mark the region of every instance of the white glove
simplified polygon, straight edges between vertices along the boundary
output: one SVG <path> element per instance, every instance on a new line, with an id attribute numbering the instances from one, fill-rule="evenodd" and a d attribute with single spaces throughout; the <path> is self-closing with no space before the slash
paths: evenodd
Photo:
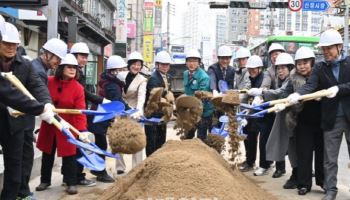
<path id="1" fill-rule="evenodd" d="M 258 96 L 254 97 L 254 98 L 252 102 L 253 107 L 254 106 L 259 105 L 264 102 L 263 101 L 263 100 L 261 96 Z"/>
<path id="2" fill-rule="evenodd" d="M 42 120 L 48 123 L 48 124 L 52 124 L 52 121 L 54 117 L 55 113 L 53 111 L 54 107 L 55 108 L 52 104 L 48 103 L 46 104 L 45 104 L 43 113 L 38 116 L 42 119 L 40 120 Z"/>
<path id="3" fill-rule="evenodd" d="M 248 121 L 245 119 L 243 119 L 240 123 L 241 126 L 244 127 L 248 124 Z"/>
<path id="4" fill-rule="evenodd" d="M 213 90 L 213 97 L 216 97 L 220 95 L 218 91 L 217 90 Z"/>
<path id="5" fill-rule="evenodd" d="M 261 96 L 262 94 L 262 88 L 252 88 L 248 90 L 247 93 L 248 95 L 253 96 Z"/>
<path id="6" fill-rule="evenodd" d="M 293 93 L 291 94 L 287 97 L 287 98 L 289 102 L 289 103 L 294 104 L 300 103 L 299 102 L 300 98 L 300 94 L 298 93 Z"/>
<path id="7" fill-rule="evenodd" d="M 335 86 L 328 88 L 327 91 L 328 92 L 332 93 L 326 97 L 328 98 L 334 98 L 337 94 L 339 90 L 339 87 L 338 86 Z"/>
<path id="8" fill-rule="evenodd" d="M 102 103 L 105 104 L 106 103 L 110 103 L 111 101 L 105 98 L 104 97 Z"/>
<path id="9" fill-rule="evenodd" d="M 85 132 L 81 132 L 78 137 L 79 139 L 80 140 L 85 143 L 89 143 L 94 142 L 95 138 L 93 133 L 87 131 Z"/>
<path id="10" fill-rule="evenodd" d="M 280 104 L 276 104 L 275 106 L 276 108 L 275 112 L 277 113 L 283 111 L 286 107 L 286 105 L 282 103 Z"/>
<path id="11" fill-rule="evenodd" d="M 143 114 L 142 113 L 141 111 L 137 111 L 129 116 L 132 117 L 130 118 L 137 120 L 139 120 Z"/>

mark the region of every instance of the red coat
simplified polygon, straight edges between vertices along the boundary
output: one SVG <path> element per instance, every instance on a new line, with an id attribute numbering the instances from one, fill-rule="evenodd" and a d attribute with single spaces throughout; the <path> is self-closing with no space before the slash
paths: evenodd
<path id="1" fill-rule="evenodd" d="M 85 109 L 85 101 L 84 90 L 78 81 L 74 80 L 64 81 L 66 80 L 57 80 L 53 77 L 48 77 L 48 88 L 51 95 L 52 101 L 56 108 L 79 109 Z M 66 136 L 58 130 L 55 126 L 47 124 L 46 122 L 42 122 L 38 138 L 37 144 L 37 148 L 46 153 L 51 155 L 53 142 L 56 141 L 57 155 L 61 157 L 67 156 L 71 156 L 76 154 L 76 146 L 68 142 Z M 62 118 L 79 130 L 87 130 L 87 123 L 85 115 L 81 115 L 59 114 Z"/>

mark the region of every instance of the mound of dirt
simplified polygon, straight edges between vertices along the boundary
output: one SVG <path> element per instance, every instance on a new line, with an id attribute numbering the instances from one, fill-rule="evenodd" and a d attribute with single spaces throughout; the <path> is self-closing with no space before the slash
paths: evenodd
<path id="1" fill-rule="evenodd" d="M 234 199 L 259 200 L 275 200 L 276 198 L 266 192 L 243 175 L 237 170 L 232 170 L 231 166 L 215 151 L 197 139 L 192 140 L 178 141 L 168 141 L 164 146 L 149 157 L 145 161 L 129 172 L 129 174 L 117 181 L 114 186 L 105 190 L 105 193 L 98 199 L 105 200 L 123 200 L 146 199 L 179 199 L 183 198 L 190 199 L 211 199 L 230 200 Z"/>
<path id="2" fill-rule="evenodd" d="M 129 118 L 117 118 L 110 126 L 107 131 L 108 141 L 113 153 L 119 153 L 132 154 L 137 152 L 143 149 L 146 145 L 146 138 L 144 130 L 140 124 L 133 120 Z"/>

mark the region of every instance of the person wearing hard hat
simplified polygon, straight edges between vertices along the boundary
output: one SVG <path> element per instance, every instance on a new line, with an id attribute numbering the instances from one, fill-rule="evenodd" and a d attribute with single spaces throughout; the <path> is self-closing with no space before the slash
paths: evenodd
<path id="1" fill-rule="evenodd" d="M 40 129 L 37 142 L 37 148 L 43 152 L 42 159 L 40 184 L 36 187 L 36 191 L 42 191 L 47 189 L 51 184 L 52 170 L 54 163 L 56 148 L 57 150 L 57 155 L 62 158 L 62 167 L 63 181 L 66 183 L 67 187 L 65 191 L 70 195 L 77 194 L 77 189 L 76 156 L 77 150 L 76 146 L 68 142 L 66 137 L 54 126 L 46 123 L 42 123 Z M 48 76 L 48 87 L 53 101 L 56 108 L 62 108 L 85 109 L 85 100 L 83 87 L 79 83 L 77 80 L 79 76 L 78 69 L 78 63 L 73 54 L 68 54 L 62 60 L 55 72 L 55 76 Z M 91 133 L 84 132 L 87 130 L 87 123 L 85 115 L 66 115 L 62 114 L 60 116 L 78 130 L 83 132 L 77 137 L 84 142 L 89 142 L 86 135 L 91 135 Z"/>
<path id="2" fill-rule="evenodd" d="M 324 184 L 323 153 L 323 133 L 321 128 L 321 102 L 314 100 L 304 102 L 302 107 L 298 106 L 294 106 L 286 115 L 288 129 L 294 131 L 296 142 L 296 146 L 297 164 L 298 168 L 303 170 L 297 170 L 297 173 L 294 178 L 294 185 L 297 185 L 299 195 L 304 195 L 310 191 L 312 186 L 312 177 L 313 155 L 315 155 L 314 161 L 315 179 L 316 184 L 322 188 Z M 309 47 L 301 47 L 296 51 L 295 58 L 296 68 L 291 71 L 289 84 L 285 90 L 285 93 L 290 94 L 302 87 L 310 76 L 315 62 L 315 54 Z"/>
<path id="3" fill-rule="evenodd" d="M 317 90 L 324 89 L 330 94 L 321 100 L 322 119 L 321 127 L 324 132 L 324 164 L 325 176 L 324 187 L 326 190 L 326 194 L 322 200 L 332 200 L 336 198 L 337 192 L 337 176 L 338 166 L 337 162 L 339 153 L 340 146 L 344 132 L 349 148 L 350 140 L 350 64 L 349 66 L 350 59 L 346 52 L 343 49 L 343 41 L 339 32 L 333 29 L 329 29 L 321 34 L 318 47 L 322 48 L 324 60 L 318 63 L 314 66 L 309 79 L 307 80 L 306 84 L 288 97 L 290 103 L 295 104 L 299 102 L 301 95 L 311 93 Z"/>
<path id="4" fill-rule="evenodd" d="M 70 53 L 74 55 L 78 63 L 78 69 L 79 77 L 78 82 L 82 85 L 84 89 L 86 108 L 88 108 L 88 102 L 90 102 L 97 105 L 102 103 L 106 103 L 110 102 L 110 101 L 95 94 L 88 90 L 86 83 L 86 77 L 83 68 L 87 65 L 88 61 L 88 58 L 90 51 L 86 43 L 82 42 L 74 43 L 70 50 Z M 78 161 L 77 163 L 77 182 L 79 185 L 88 186 L 92 186 L 96 185 L 95 181 L 86 178 L 85 173 L 83 173 L 84 167 Z M 88 128 L 90 131 L 90 127 L 95 125 L 92 124 L 93 116 L 88 116 Z M 80 157 L 81 156 L 80 151 L 78 151 L 76 156 Z M 98 179 L 100 181 L 104 181 L 103 176 Z M 110 178 L 106 176 L 107 181 L 111 181 L 111 179 Z M 100 140 L 96 140 L 97 144 Z"/>
<path id="5" fill-rule="evenodd" d="M 0 137 L 0 141 L 3 150 L 5 167 L 4 176 L 4 184 L 0 199 L 16 199 L 18 195 L 21 199 L 27 196 L 31 196 L 29 188 L 24 189 L 21 185 L 23 178 L 28 178 L 28 181 L 30 176 L 34 154 L 33 143 L 33 131 L 35 124 L 35 120 L 34 116 L 26 115 L 16 118 L 11 115 L 14 109 L 3 106 L 0 109 L 0 121 L 5 123 L 0 123 L 0 129 L 4 137 Z M 9 23 L 5 22 L 5 30 L 2 34 L 2 40 L 0 43 L 0 52 L 1 72 L 12 72 L 38 101 L 44 104 L 46 108 L 52 111 L 51 99 L 47 89 L 33 69 L 30 62 L 17 53 L 17 48 L 21 41 L 20 40 L 19 33 L 16 27 Z M 51 122 L 52 118 L 48 118 L 47 121 Z M 23 184 L 28 186 L 28 182 Z"/>
<path id="6" fill-rule="evenodd" d="M 271 64 L 270 68 L 269 66 L 265 73 L 266 75 L 266 77 L 262 84 L 262 88 L 271 89 L 275 89 L 276 87 L 276 79 L 277 81 L 276 74 L 276 69 L 274 65 L 275 65 L 276 59 L 279 54 L 285 52 L 285 50 L 283 46 L 281 44 L 277 43 L 272 43 L 269 48 L 268 51 L 268 52 L 269 57 Z"/>
<path id="7" fill-rule="evenodd" d="M 197 49 L 190 49 L 186 54 L 186 65 L 188 70 L 184 71 L 183 76 L 183 80 L 184 84 L 185 94 L 189 96 L 194 96 L 195 91 L 210 91 L 210 79 L 208 75 L 204 70 L 200 68 L 201 57 Z M 197 129 L 197 138 L 201 139 L 202 141 L 206 141 L 208 131 L 210 131 L 212 122 L 213 106 L 208 100 L 203 103 L 203 112 L 200 123 L 198 121 L 198 126 L 189 131 L 186 135 L 186 139 L 192 139 Z"/>
<path id="8" fill-rule="evenodd" d="M 230 47 L 226 46 L 220 46 L 217 53 L 218 58 L 218 62 L 208 67 L 208 74 L 210 77 L 210 86 L 214 96 L 219 95 L 217 94 L 221 92 L 218 83 L 221 79 L 222 80 L 226 81 L 228 85 L 228 89 L 233 89 L 234 73 L 235 75 L 234 69 L 233 67 L 229 65 L 232 57 L 232 51 Z"/>
<path id="9" fill-rule="evenodd" d="M 276 118 L 274 120 L 271 132 L 267 142 L 266 149 L 266 156 L 267 160 L 272 161 L 276 161 L 276 169 L 272 176 L 274 178 L 278 178 L 282 176 L 286 173 L 285 164 L 285 156 L 288 150 L 289 159 L 293 169 L 291 177 L 283 187 L 286 189 L 296 188 L 296 181 L 297 163 L 295 145 L 295 138 L 294 134 L 287 129 L 285 121 L 286 112 L 282 112 L 277 114 Z M 294 69 L 294 61 L 291 55 L 286 53 L 279 53 L 275 61 L 274 66 L 276 69 L 276 84 L 275 89 L 258 88 L 254 88 L 250 89 L 247 93 L 252 96 L 262 96 L 265 101 L 270 101 L 281 97 L 285 88 L 289 83 L 289 76 L 290 70 Z M 294 183 L 293 186 L 289 184 Z"/>
<path id="10" fill-rule="evenodd" d="M 146 93 L 147 79 L 140 73 L 143 67 L 143 63 L 144 61 L 143 57 L 140 53 L 135 51 L 130 54 L 128 58 L 127 67 L 129 71 L 126 73 L 125 84 L 123 92 L 123 97 L 130 107 L 138 109 L 138 111 L 132 114 L 130 118 L 139 119 L 144 115 L 144 106 L 146 97 Z M 144 151 L 141 151 L 132 155 L 132 167 L 134 167 L 138 164 L 142 162 L 143 159 L 142 155 Z"/>
<path id="11" fill-rule="evenodd" d="M 66 56 L 67 52 L 67 47 L 66 43 L 61 40 L 56 38 L 52 38 L 45 43 L 40 51 L 40 56 L 33 60 L 32 59 L 32 64 L 36 73 L 38 73 L 43 82 L 47 85 L 47 74 L 50 69 L 53 70 L 60 64 L 61 60 L 62 59 Z"/>
<path id="12" fill-rule="evenodd" d="M 244 47 L 240 47 L 236 53 L 236 57 L 235 59 L 237 62 L 237 67 L 235 70 L 234 82 L 233 89 L 237 89 L 239 90 L 244 89 L 248 89 L 250 88 L 249 73 L 247 73 L 246 64 L 248 59 L 251 55 L 250 51 L 246 48 Z"/>
<path id="13" fill-rule="evenodd" d="M 171 58 L 168 52 L 162 51 L 157 53 L 155 60 L 156 69 L 151 75 L 147 83 L 146 90 L 146 104 L 147 104 L 151 91 L 155 88 L 160 87 L 164 88 L 164 92 L 161 97 L 165 97 L 171 91 L 170 80 L 168 73 L 170 69 L 170 65 L 172 62 Z M 165 143 L 167 130 L 166 125 L 168 125 L 164 122 L 160 124 L 148 125 L 144 124 L 147 142 L 146 145 L 146 156 L 149 156 L 158 149 Z M 163 113 L 153 113 L 151 117 L 155 117 L 159 118 L 163 117 Z"/>
<path id="14" fill-rule="evenodd" d="M 125 84 L 125 72 L 127 72 L 127 64 L 122 57 L 117 55 L 113 55 L 108 58 L 106 63 L 105 72 L 101 73 L 100 78 L 98 82 L 98 95 L 111 101 L 118 101 L 122 102 L 125 106 L 125 110 L 130 109 L 129 105 L 124 101 L 123 96 L 123 92 Z M 110 121 L 104 121 L 102 122 L 94 123 L 89 125 L 89 130 L 95 134 L 97 145 L 102 149 L 106 150 L 108 146 L 106 136 L 107 130 L 110 125 Z M 92 171 L 90 172 L 96 176 L 97 176 L 97 180 L 103 182 L 114 182 L 114 179 L 108 175 L 105 170 L 100 172 Z M 116 160 L 117 171 L 118 175 L 124 173 L 125 169 L 125 163 L 121 155 L 121 159 Z M 99 105 L 93 104 L 93 109 Z"/>
<path id="15" fill-rule="evenodd" d="M 254 169 L 256 157 L 257 141 L 259 136 L 259 149 L 260 155 L 259 168 L 255 170 L 254 175 L 257 176 L 262 176 L 267 174 L 270 168 L 272 162 L 266 160 L 266 143 L 268 139 L 271 129 L 268 123 L 267 123 L 269 116 L 265 116 L 260 119 L 248 119 L 248 123 L 245 129 L 247 133 L 247 139 L 243 142 L 245 142 L 246 152 L 246 159 L 245 163 L 249 166 L 242 171 L 249 171 Z M 263 63 L 260 57 L 256 55 L 252 55 L 254 56 L 249 57 L 246 66 L 249 74 L 249 78 L 252 88 L 259 88 L 261 85 L 265 77 L 263 71 Z M 261 97 L 258 96 L 253 99 L 252 105 L 259 104 L 262 102 Z"/>

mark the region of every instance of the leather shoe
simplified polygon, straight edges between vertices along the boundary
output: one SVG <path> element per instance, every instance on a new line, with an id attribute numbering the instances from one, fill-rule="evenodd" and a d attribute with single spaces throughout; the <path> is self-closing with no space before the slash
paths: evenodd
<path id="1" fill-rule="evenodd" d="M 47 189 L 51 184 L 49 183 L 40 183 L 39 186 L 36 187 L 36 191 L 43 191 Z"/>
<path id="2" fill-rule="evenodd" d="M 323 200 L 335 200 L 336 198 L 337 193 L 331 192 L 327 192 L 329 193 L 325 195 L 322 199 Z"/>
<path id="3" fill-rule="evenodd" d="M 110 176 L 106 173 L 108 172 L 105 173 L 101 175 L 97 176 L 96 180 L 100 182 L 109 183 L 113 183 L 114 181 L 114 179 Z"/>
<path id="4" fill-rule="evenodd" d="M 299 188 L 298 191 L 298 195 L 306 195 L 309 191 L 310 193 L 310 189 L 309 189 L 305 187 L 301 187 L 303 188 Z"/>
<path id="5" fill-rule="evenodd" d="M 284 170 L 277 170 L 273 173 L 272 178 L 279 178 L 285 174 L 287 172 Z"/>
<path id="6" fill-rule="evenodd" d="M 292 176 L 291 178 L 287 180 L 285 184 L 283 186 L 284 189 L 293 189 L 297 188 L 297 182 Z"/>
<path id="7" fill-rule="evenodd" d="M 74 185 L 70 186 L 67 186 L 66 191 L 69 195 L 73 195 L 78 193 L 77 189 L 78 188 Z"/>

